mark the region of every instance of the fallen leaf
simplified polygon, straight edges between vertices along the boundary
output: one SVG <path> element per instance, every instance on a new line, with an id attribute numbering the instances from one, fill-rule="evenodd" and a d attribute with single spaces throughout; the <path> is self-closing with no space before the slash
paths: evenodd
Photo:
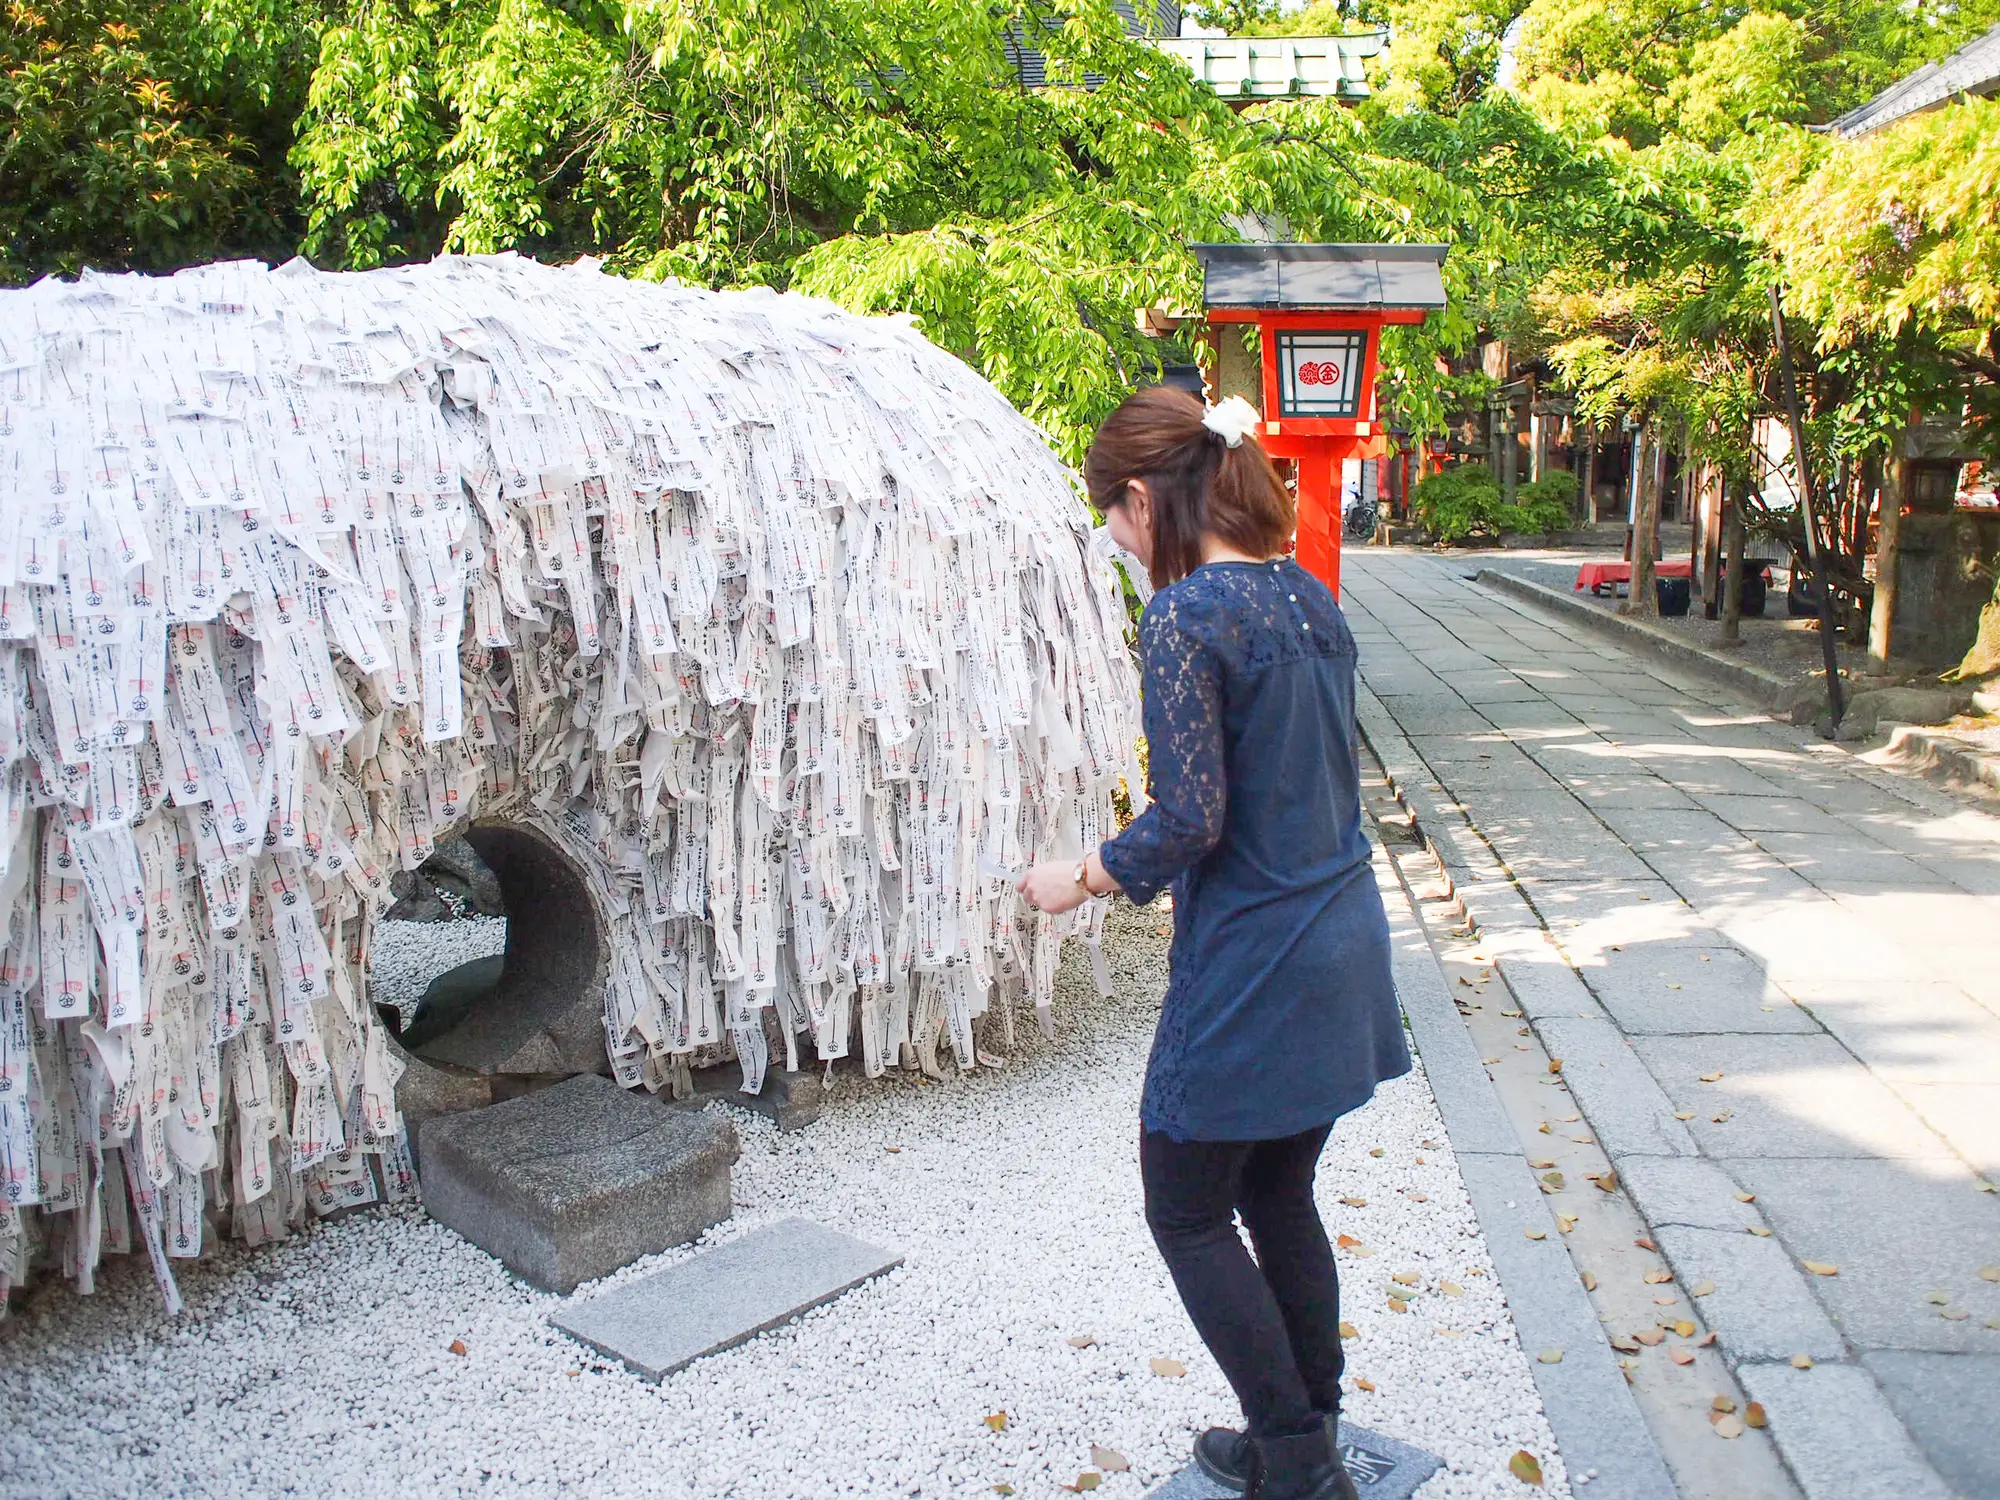
<path id="1" fill-rule="evenodd" d="M 1716 1288 L 1712 1280 L 1703 1279 L 1690 1289 L 1690 1296 L 1699 1298 L 1713 1294 Z"/>
<path id="2" fill-rule="evenodd" d="M 1096 1346 L 1097 1342 L 1093 1334 L 1083 1334 L 1068 1338 L 1066 1342 L 1073 1348 L 1081 1350 Z"/>
<path id="3" fill-rule="evenodd" d="M 1734 1399 L 1725 1394 L 1717 1394 L 1711 1402 L 1711 1409 L 1718 1414 L 1726 1414 L 1733 1413 L 1736 1409 Z"/>
<path id="4" fill-rule="evenodd" d="M 1607 1171 L 1592 1178 L 1599 1190 L 1609 1193 L 1617 1191 L 1618 1185 L 1618 1179 L 1615 1171 Z"/>
<path id="5" fill-rule="evenodd" d="M 1757 1194 L 1738 1191 L 1735 1195 L 1735 1200 L 1746 1204 L 1755 1203 Z"/>
<path id="6" fill-rule="evenodd" d="M 1748 1227 L 1747 1232 L 1752 1235 L 1759 1237 L 1770 1237 L 1772 1231 L 1767 1227 L 1758 1225 Z"/>
<path id="7" fill-rule="evenodd" d="M 467 1347 L 462 1339 L 455 1338 L 448 1347 L 449 1352 L 455 1355 L 465 1356 L 469 1353 Z"/>
<path id="8" fill-rule="evenodd" d="M 1355 1208 L 1366 1207 L 1368 1201 L 1363 1197 L 1340 1197 L 1337 1201 L 1344 1205 Z"/>
<path id="9" fill-rule="evenodd" d="M 1358 1329 L 1353 1323 L 1347 1320 L 1341 1320 L 1338 1325 L 1339 1336 L 1345 1339 L 1358 1338 Z"/>
<path id="10" fill-rule="evenodd" d="M 1393 1274 L 1391 1279 L 1401 1285 L 1414 1287 L 1419 1285 L 1421 1281 L 1420 1275 L 1414 1272 L 1404 1271 Z"/>
<path id="11" fill-rule="evenodd" d="M 1466 1336 L 1463 1330 L 1441 1327 L 1437 1327 L 1433 1331 L 1439 1336 L 1455 1339 L 1461 1339 Z"/>
<path id="12" fill-rule="evenodd" d="M 1481 1059 L 1482 1064 L 1488 1066 L 1496 1065 L 1502 1060 L 1497 1056 L 1492 1057 L 1486 1057 Z"/>
<path id="13" fill-rule="evenodd" d="M 1700 1075 L 1700 1081 L 1711 1083 L 1718 1081 L 1724 1076 L 1724 1071 L 1719 1069 L 1712 1072 Z"/>
<path id="14" fill-rule="evenodd" d="M 1531 1159 L 1528 1164 L 1534 1170 L 1541 1170 L 1555 1167 L 1554 1159 L 1547 1158 Z"/>
<path id="15" fill-rule="evenodd" d="M 1579 1114 L 1572 1113 L 1558 1118 L 1564 1123 L 1573 1123 L 1578 1122 L 1581 1118 Z"/>
<path id="16" fill-rule="evenodd" d="M 1951 1321 L 1963 1321 L 1969 1318 L 1970 1314 L 1968 1310 L 1960 1308 L 1946 1308 L 1940 1312 L 1939 1317 Z"/>
<path id="17" fill-rule="evenodd" d="M 1386 1299 L 1389 1310 L 1400 1313 L 1405 1313 L 1409 1310 L 1407 1301 L 1400 1299 L 1393 1293 Z"/>
<path id="18" fill-rule="evenodd" d="M 1653 1252 L 1657 1252 L 1657 1244 L 1648 1236 L 1638 1236 L 1633 1242 L 1636 1247 Z"/>
<path id="19" fill-rule="evenodd" d="M 1376 1158 L 1382 1158 L 1385 1154 L 1385 1148 L 1379 1147 L 1370 1149 L 1369 1156 Z"/>
<path id="20" fill-rule="evenodd" d="M 1838 1275 L 1839 1269 L 1838 1265 L 1834 1263 L 1809 1260 L 1804 1260 L 1801 1265 L 1813 1274 L 1824 1277 L 1830 1277 Z"/>
<path id="21" fill-rule="evenodd" d="M 1656 1306 L 1672 1306 L 1677 1303 L 1678 1297 L 1670 1293 L 1669 1294 L 1657 1295 L 1652 1299 Z"/>
<path id="22" fill-rule="evenodd" d="M 1675 1111 L 1674 1118 L 1681 1121 L 1687 1121 L 1693 1119 L 1695 1115 L 1695 1111 Z"/>
<path id="23" fill-rule="evenodd" d="M 1447 1281 L 1440 1283 L 1438 1289 L 1440 1293 L 1453 1297 L 1463 1297 L 1465 1288 L 1455 1283 Z"/>
<path id="24" fill-rule="evenodd" d="M 1674 1348 L 1669 1351 L 1669 1357 L 1677 1365 L 1683 1366 L 1693 1363 L 1695 1358 L 1694 1354 L 1685 1348 Z"/>
<path id="25" fill-rule="evenodd" d="M 1813 1368 L 1814 1362 L 1808 1354 L 1802 1353 L 1797 1353 L 1790 1357 L 1790 1364 L 1795 1368 L 1803 1370 Z"/>
<path id="26" fill-rule="evenodd" d="M 1078 1493 L 1092 1491 L 1099 1487 L 1101 1480 L 1101 1475 L 1094 1471 L 1086 1470 L 1079 1474 L 1076 1481 L 1072 1484 L 1062 1486 L 1067 1490 Z"/>
<path id="27" fill-rule="evenodd" d="M 1594 1292 L 1597 1287 L 1597 1279 L 1592 1271 L 1584 1270 L 1581 1274 L 1581 1279 L 1586 1292 Z"/>
<path id="28" fill-rule="evenodd" d="M 1662 1285 L 1672 1281 L 1672 1273 L 1664 1269 L 1654 1269 L 1646 1272 L 1643 1278 L 1646 1284 L 1657 1285 Z"/>
<path id="29" fill-rule="evenodd" d="M 1674 1322 L 1673 1330 L 1680 1338 L 1692 1338 L 1696 1330 L 1696 1326 L 1692 1320 L 1681 1319 Z"/>
<path id="30" fill-rule="evenodd" d="M 1678 983 L 1668 983 L 1667 988 L 1671 990 L 1680 990 L 1683 986 Z"/>
<path id="31" fill-rule="evenodd" d="M 1182 1363 L 1174 1359 L 1162 1357 L 1152 1357 L 1149 1362 L 1150 1368 L 1155 1375 L 1165 1378 L 1179 1378 L 1185 1376 L 1186 1370 Z"/>
<path id="32" fill-rule="evenodd" d="M 1636 1339 L 1629 1335 L 1614 1335 L 1609 1340 L 1611 1347 L 1625 1353 L 1637 1353 L 1640 1347 Z"/>
<path id="33" fill-rule="evenodd" d="M 1983 1266 L 1978 1273 L 1980 1278 L 1989 1282 L 2000 1282 L 2000 1265 Z"/>
<path id="34" fill-rule="evenodd" d="M 1525 1235 L 1528 1239 L 1538 1241 L 1546 1239 L 1546 1233 L 1544 1230 L 1537 1228 L 1528 1228 L 1523 1231 Z"/>
<path id="35" fill-rule="evenodd" d="M 1565 1185 L 1564 1173 L 1558 1171 L 1551 1171 L 1544 1174 L 1540 1180 L 1544 1187 L 1551 1191 L 1561 1191 Z"/>
<path id="36" fill-rule="evenodd" d="M 1003 1410 L 988 1414 L 983 1421 L 992 1431 L 997 1432 L 1005 1431 L 1009 1424 L 1008 1414 Z"/>
<path id="37" fill-rule="evenodd" d="M 1505 1017 L 1512 1018 L 1519 1018 L 1523 1016 L 1523 1012 L 1518 1010 L 1504 1010 L 1500 1013 Z"/>
<path id="38" fill-rule="evenodd" d="M 1547 1071 L 1551 1074 L 1561 1074 L 1563 1067 L 1563 1059 L 1559 1057 L 1550 1058 L 1547 1065 Z"/>
<path id="39" fill-rule="evenodd" d="M 1105 1472 L 1120 1473 L 1128 1471 L 1130 1467 L 1129 1460 L 1118 1451 L 1092 1444 L 1089 1461 L 1097 1468 Z"/>
<path id="40" fill-rule="evenodd" d="M 1013 1496 L 1016 1492 L 1013 1486 L 1003 1483 L 992 1485 L 992 1491 L 996 1494 L 1004 1497 Z"/>
<path id="41" fill-rule="evenodd" d="M 1355 1377 L 1353 1383 L 1356 1388 L 1362 1391 L 1372 1393 L 1377 1390 L 1376 1384 L 1370 1380 L 1362 1377 Z"/>
<path id="42" fill-rule="evenodd" d="M 889 1154 L 901 1154 L 903 1148 L 896 1146 L 885 1146 L 885 1151 Z"/>
<path id="43" fill-rule="evenodd" d="M 1345 1249 L 1352 1248 L 1361 1244 L 1359 1240 L 1345 1233 L 1337 1234 L 1336 1243 L 1337 1247 Z"/>
<path id="44" fill-rule="evenodd" d="M 1157 935 L 1163 937 L 1171 937 L 1173 934 L 1173 927 L 1169 924 L 1162 924 L 1156 928 Z"/>
<path id="45" fill-rule="evenodd" d="M 1548 1134 L 1552 1134 L 1552 1130 L 1549 1122 L 1543 1121 L 1537 1127 L 1539 1133 Z"/>
<path id="46" fill-rule="evenodd" d="M 1744 1430 L 1742 1421 L 1734 1415 L 1722 1415 L 1715 1421 L 1714 1428 L 1717 1435 L 1725 1439 L 1734 1439 L 1740 1437 Z"/>
<path id="47" fill-rule="evenodd" d="M 1572 1232 L 1578 1220 L 1578 1215 L 1560 1214 L 1556 1215 L 1559 1232 L 1566 1234 Z"/>
<path id="48" fill-rule="evenodd" d="M 1745 1408 L 1743 1415 L 1746 1425 L 1752 1428 L 1761 1429 L 1766 1427 L 1768 1420 L 1766 1412 L 1760 1402 L 1750 1401 Z"/>
<path id="49" fill-rule="evenodd" d="M 1536 1456 L 1526 1450 L 1519 1450 L 1509 1459 L 1508 1468 L 1516 1477 L 1524 1483 L 1542 1487 L 1544 1481 L 1541 1466 Z"/>
<path id="50" fill-rule="evenodd" d="M 1733 1118 L 1733 1111 L 1724 1109 L 1711 1117 L 1713 1123 L 1726 1123 Z"/>
<path id="51" fill-rule="evenodd" d="M 582 1373 L 580 1369 L 569 1369 L 564 1373 L 570 1377 L 578 1377 Z"/>
<path id="52" fill-rule="evenodd" d="M 1656 1327 L 1634 1331 L 1632 1336 L 1640 1343 L 1649 1347 L 1656 1346 L 1664 1340 L 1665 1334 Z"/>
<path id="53" fill-rule="evenodd" d="M 1696 1340 L 1696 1347 L 1712 1347 L 1716 1341 L 1717 1335 L 1715 1330 L 1709 1330 Z"/>
<path id="54" fill-rule="evenodd" d="M 1538 1356 L 1538 1362 L 1545 1364 L 1553 1364 L 1560 1363 L 1563 1357 L 1563 1350 L 1559 1347 L 1551 1347 L 1542 1350 Z"/>
<path id="55" fill-rule="evenodd" d="M 1427 1195 L 1420 1192 L 1411 1191 L 1407 1193 L 1407 1197 L 1412 1201 L 1418 1203 L 1425 1203 L 1429 1201 Z"/>

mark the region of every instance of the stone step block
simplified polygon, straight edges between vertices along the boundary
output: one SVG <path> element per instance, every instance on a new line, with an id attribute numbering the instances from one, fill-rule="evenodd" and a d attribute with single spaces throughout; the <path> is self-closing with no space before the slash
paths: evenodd
<path id="1" fill-rule="evenodd" d="M 485 1108 L 424 1120 L 420 1133 L 421 1190 L 427 1211 L 541 1289 L 564 1293 L 646 1255 L 689 1241 L 731 1214 L 731 1167 L 739 1152 L 734 1125 L 715 1112 L 676 1109 L 646 1093 L 628 1092 L 601 1075 L 587 1074 Z"/>
<path id="2" fill-rule="evenodd" d="M 787 1322 L 902 1264 L 902 1257 L 835 1230 L 794 1218 L 764 1226 L 742 1238 L 627 1283 L 601 1296 L 573 1301 L 550 1316 L 556 1326 L 649 1380 L 659 1380 L 703 1356 L 728 1349 Z"/>

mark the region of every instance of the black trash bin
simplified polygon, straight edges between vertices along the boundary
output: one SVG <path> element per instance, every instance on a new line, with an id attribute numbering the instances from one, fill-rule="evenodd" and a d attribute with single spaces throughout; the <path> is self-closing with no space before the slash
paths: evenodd
<path id="1" fill-rule="evenodd" d="M 1745 558 L 1740 614 L 1746 617 L 1763 617 L 1767 601 L 1769 559 Z M 1722 598 L 1726 599 L 1727 569 L 1725 564 L 1722 574 Z"/>
<path id="2" fill-rule="evenodd" d="M 1685 616 L 1689 613 L 1691 597 L 1691 579 L 1687 577 L 1664 577 L 1656 575 L 1655 582 L 1659 613 L 1663 617 Z"/>

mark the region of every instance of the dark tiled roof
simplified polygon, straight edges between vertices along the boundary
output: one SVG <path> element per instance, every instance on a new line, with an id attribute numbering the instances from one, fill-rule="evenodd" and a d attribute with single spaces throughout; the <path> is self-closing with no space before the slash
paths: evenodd
<path id="1" fill-rule="evenodd" d="M 1908 116 L 1928 110 L 1959 94 L 1990 95 L 2000 91 L 2000 24 L 1941 61 L 1921 67 L 1875 97 L 1832 122 L 1831 130 L 1844 137 L 1862 136 Z"/>
<path id="2" fill-rule="evenodd" d="M 1249 243 L 1190 244 L 1189 248 L 1204 267 L 1204 302 L 1208 307 L 1302 309 L 1329 307 L 1396 309 L 1442 309 L 1447 303 L 1440 270 L 1448 249 L 1442 245 Z"/>

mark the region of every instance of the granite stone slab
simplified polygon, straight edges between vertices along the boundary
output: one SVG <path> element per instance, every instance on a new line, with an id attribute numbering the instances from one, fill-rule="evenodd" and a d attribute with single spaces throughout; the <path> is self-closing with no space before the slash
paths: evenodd
<path id="1" fill-rule="evenodd" d="M 1703 1317 L 1716 1332 L 1726 1358 L 1733 1364 L 1746 1360 L 1787 1360 L 1800 1353 L 1819 1360 L 1844 1357 L 1844 1346 L 1836 1329 L 1806 1286 L 1806 1278 L 1776 1238 L 1759 1238 L 1744 1232 L 1655 1225 L 1653 1235 L 1682 1286 L 1690 1290 L 1708 1281 L 1715 1287 L 1699 1301 Z"/>
<path id="2" fill-rule="evenodd" d="M 420 1182 L 426 1211 L 542 1289 L 563 1293 L 651 1253 L 690 1241 L 732 1212 L 730 1172 L 739 1150 L 733 1125 L 713 1114 L 675 1109 L 650 1095 L 627 1091 L 601 1075 L 587 1074 L 485 1108 L 430 1118 L 420 1128 Z"/>
<path id="3" fill-rule="evenodd" d="M 1344 1462 L 1362 1500 L 1405 1500 L 1443 1465 L 1438 1457 L 1400 1441 L 1344 1421 L 1339 1426 L 1339 1444 Z M 1149 1492 L 1147 1500 L 1234 1500 L 1242 1493 L 1221 1487 L 1192 1464 Z"/>
<path id="4" fill-rule="evenodd" d="M 1581 969 L 1583 977 L 1627 1035 L 1714 1033 L 1816 1033 L 1820 1028 L 1813 1018 L 1771 984 L 1757 962 L 1728 944 L 1686 945 L 1680 942 L 1624 944 L 1617 951 L 1603 950 L 1597 961 Z"/>
<path id="5" fill-rule="evenodd" d="M 1878 1351 L 1863 1355 L 1863 1361 L 1882 1387 L 1890 1403 L 1944 1479 L 1963 1496 L 2000 1496 L 2000 1445 L 1995 1445 L 1990 1420 L 1981 1419 L 2000 1412 L 2000 1353 L 1973 1355 Z"/>
<path id="6" fill-rule="evenodd" d="M 1538 1023 L 1538 1032 L 1551 1057 L 1562 1060 L 1562 1075 L 1589 1120 L 1603 1148 L 1616 1160 L 1630 1154 L 1691 1157 L 1697 1154 L 1695 1142 L 1682 1122 L 1676 1119 L 1673 1103 L 1612 1022 L 1594 1019 L 1553 1017 Z"/>
<path id="7" fill-rule="evenodd" d="M 1772 1437 L 1810 1500 L 1953 1500 L 1949 1488 L 1919 1452 L 1880 1389 L 1864 1370 L 1853 1365 L 1821 1364 L 1803 1371 L 1786 1364 L 1746 1364 L 1736 1371 L 1749 1398 L 1765 1406 Z M 1976 1491 L 1961 1498 L 1975 1500 Z"/>
<path id="8" fill-rule="evenodd" d="M 617 1360 L 645 1379 L 657 1381 L 704 1356 L 725 1350 L 781 1325 L 902 1264 L 902 1257 L 840 1232 L 799 1219 L 786 1219 L 759 1229 L 744 1237 L 585 1300 L 573 1300 L 551 1315 L 551 1322 L 582 1342 Z"/>

